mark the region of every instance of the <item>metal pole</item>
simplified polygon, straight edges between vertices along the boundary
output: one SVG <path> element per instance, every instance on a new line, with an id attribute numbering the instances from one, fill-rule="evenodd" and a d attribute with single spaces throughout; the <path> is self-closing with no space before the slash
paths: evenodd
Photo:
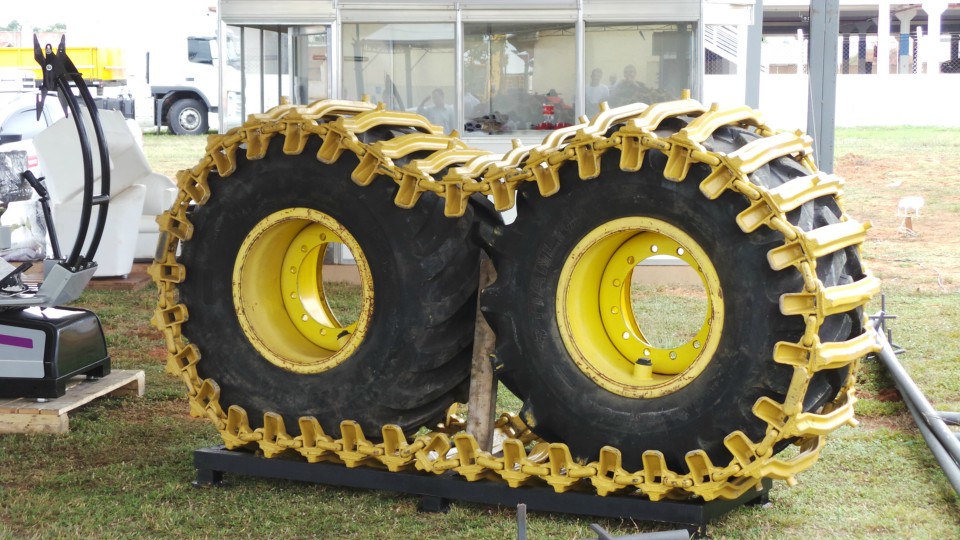
<path id="1" fill-rule="evenodd" d="M 240 123 L 242 123 L 246 117 L 248 95 L 246 89 L 247 77 L 246 54 L 247 36 L 248 28 L 240 25 L 240 71 L 241 85 L 240 89 L 241 93 L 241 110 Z M 227 131 L 221 125 L 221 132 Z"/>
<path id="2" fill-rule="evenodd" d="M 936 437 L 931 429 L 923 420 L 919 415 L 915 407 L 908 404 L 908 408 L 921 434 L 954 490 L 956 493 L 960 494 L 960 471 L 954 458 L 948 452 Z M 954 439 L 956 442 L 956 435 Z"/>
<path id="3" fill-rule="evenodd" d="M 517 507 L 518 540 L 527 540 L 526 508 L 526 504 L 520 502 Z"/>
<path id="4" fill-rule="evenodd" d="M 577 118 L 584 115 L 594 114 L 594 111 L 587 112 L 585 106 L 585 92 L 583 91 L 586 87 L 585 62 L 585 25 L 583 17 L 583 1 L 578 1 L 577 19 L 575 26 L 575 41 L 576 53 L 575 70 L 576 88 L 575 105 L 574 110 Z"/>
<path id="5" fill-rule="evenodd" d="M 259 107 L 256 112 L 261 113 L 266 110 L 265 105 L 265 58 L 264 31 L 261 27 L 258 31 L 259 61 L 259 79 L 260 101 Z"/>
<path id="6" fill-rule="evenodd" d="M 284 66 L 283 47 L 284 32 L 282 31 L 282 27 L 277 27 L 277 41 L 276 45 L 277 49 L 277 91 L 278 93 L 276 105 L 280 105 L 283 101 L 283 70 Z M 292 68 L 290 65 L 292 55 L 290 53 L 293 47 L 288 47 L 287 54 L 287 62 L 288 74 L 292 74 Z M 290 80 L 292 84 L 292 77 L 289 77 Z M 287 34 L 288 40 L 289 38 L 289 34 Z"/>
<path id="7" fill-rule="evenodd" d="M 460 6 L 456 6 L 456 15 L 454 39 L 455 59 L 454 65 L 455 85 L 455 122 L 454 129 L 459 133 L 463 133 L 465 122 L 467 118 L 467 113 L 464 109 L 464 95 L 466 87 L 464 78 L 463 61 L 464 52 L 463 31 Z"/>
<path id="8" fill-rule="evenodd" d="M 898 361 L 891 346 L 882 332 L 877 332 L 877 338 L 881 348 L 877 356 L 887 369 L 913 417 L 922 435 L 955 491 L 960 494 L 960 444 L 955 435 L 947 426 Z"/>
<path id="9" fill-rule="evenodd" d="M 218 101 L 219 105 L 217 114 L 219 127 L 218 132 L 222 134 L 226 132 L 225 124 L 228 102 L 227 97 L 227 93 L 224 88 L 223 74 L 225 69 L 227 52 L 226 33 L 222 19 L 220 8 L 217 11 L 217 45 L 218 49 L 217 70 L 217 83 Z"/>
<path id="10" fill-rule="evenodd" d="M 761 50 L 763 28 L 763 0 L 757 0 L 754 9 L 754 21 L 748 28 L 746 63 L 746 75 L 745 104 L 755 109 L 759 108 L 760 94 Z"/>
<path id="11" fill-rule="evenodd" d="M 810 40 L 809 69 L 810 101 L 808 105 L 808 118 L 807 131 L 814 137 L 814 156 L 818 166 L 822 170 L 829 173 L 833 172 L 836 95 L 836 75 L 837 44 L 839 33 L 839 0 L 812 0 L 810 7 Z"/>

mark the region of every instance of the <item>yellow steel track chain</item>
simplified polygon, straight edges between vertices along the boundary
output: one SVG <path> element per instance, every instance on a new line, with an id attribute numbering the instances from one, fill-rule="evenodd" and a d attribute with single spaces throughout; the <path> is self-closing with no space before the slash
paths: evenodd
<path id="1" fill-rule="evenodd" d="M 678 101 L 604 109 L 591 121 L 550 133 L 540 145 L 522 146 L 518 143 L 502 157 L 471 150 L 454 134 L 446 135 L 421 117 L 362 102 L 320 101 L 306 107 L 282 105 L 223 134 L 209 136 L 205 154 L 196 167 L 177 173 L 179 192 L 173 207 L 158 218 L 162 235 L 157 258 L 149 271 L 160 292 L 153 323 L 163 333 L 168 351 L 167 370 L 185 382 L 192 415 L 211 419 L 229 449 L 257 446 L 267 458 L 294 451 L 310 462 L 331 461 L 354 467 L 362 465 L 440 473 L 452 470 L 470 480 L 499 479 L 514 487 L 529 482 L 545 482 L 558 491 L 591 489 L 600 495 L 638 491 L 653 500 L 697 495 L 705 500 L 736 498 L 766 477 L 795 483 L 795 475 L 817 461 L 825 435 L 843 425 L 857 425 L 853 415 L 855 366 L 859 358 L 877 349 L 872 327 L 864 321 L 865 334 L 842 343 L 821 343 L 817 333 L 825 317 L 864 305 L 879 289 L 879 281 L 869 274 L 852 284 L 827 287 L 816 277 L 816 258 L 861 242 L 868 227 L 844 216 L 840 223 L 806 232 L 788 222 L 785 213 L 819 196 L 842 197 L 842 180 L 817 171 L 812 158 L 811 140 L 799 133 L 779 133 L 765 126 L 757 112 L 745 107 L 727 110 L 708 109 L 692 99 Z M 806 330 L 798 343 L 780 342 L 771 353 L 773 361 L 793 367 L 793 376 L 783 403 L 764 397 L 755 404 L 753 413 L 768 425 L 764 436 L 756 442 L 738 430 L 723 440 L 734 459 L 715 465 L 701 449 L 687 454 L 688 474 L 670 471 L 661 452 L 643 451 L 641 471 L 624 470 L 619 449 L 604 446 L 595 462 L 577 463 L 565 444 L 540 442 L 515 415 L 504 414 L 497 425 L 507 436 L 498 455 L 479 450 L 476 440 L 455 421 L 432 433 L 408 440 L 398 426 L 382 426 L 380 443 L 370 442 L 356 422 L 343 420 L 340 439 L 327 435 L 314 417 L 297 418 L 300 435 L 290 436 L 280 415 L 266 412 L 262 427 L 252 429 L 245 410 L 233 404 L 224 410 L 217 381 L 199 378 L 197 367 L 202 352 L 183 338 L 180 328 L 189 318 L 188 308 L 178 301 L 177 287 L 189 271 L 175 258 L 180 243 L 190 241 L 193 231 L 187 212 L 190 204 L 204 205 L 211 195 L 206 181 L 211 170 L 226 177 L 236 169 L 236 153 L 243 148 L 250 159 L 263 158 L 272 137 L 284 136 L 284 153 L 301 154 L 311 136 L 322 140 L 316 159 L 330 164 L 348 150 L 361 160 L 351 179 L 364 186 L 381 177 L 399 184 L 395 204 L 408 209 L 428 190 L 445 199 L 445 215 L 462 216 L 471 193 L 489 195 L 500 212 L 513 206 L 519 184 L 534 181 L 545 197 L 560 190 L 559 167 L 574 161 L 583 180 L 600 175 L 600 156 L 612 147 L 621 150 L 620 168 L 637 171 L 647 150 L 658 150 L 669 156 L 664 175 L 682 182 L 693 164 L 706 164 L 713 171 L 699 185 L 704 196 L 713 200 L 729 189 L 745 197 L 748 206 L 736 219 L 745 234 L 764 226 L 783 234 L 784 244 L 768 252 L 772 269 L 796 268 L 803 277 L 803 290 L 782 295 L 781 312 L 804 317 Z M 851 365 L 849 378 L 834 401 L 815 412 L 803 412 L 804 395 L 815 372 Z M 771 190 L 750 182 L 749 175 L 771 161 L 786 157 L 799 163 L 810 172 Z M 729 154 L 711 151 L 702 144 L 715 130 L 728 124 L 753 130 L 762 137 Z M 368 145 L 356 135 L 378 126 L 412 127 L 415 133 Z M 655 132 L 664 120 L 681 115 L 694 118 L 684 129 L 665 137 Z M 774 445 L 792 438 L 799 449 L 787 458 L 774 456 Z M 424 149 L 434 154 L 398 167 L 395 160 Z"/>

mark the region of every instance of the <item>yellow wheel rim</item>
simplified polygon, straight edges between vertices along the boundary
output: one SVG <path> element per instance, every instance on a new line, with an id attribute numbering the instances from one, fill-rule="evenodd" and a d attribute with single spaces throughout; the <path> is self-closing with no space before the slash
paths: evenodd
<path id="1" fill-rule="evenodd" d="M 647 217 L 629 217 L 611 221 L 589 232 L 572 250 L 563 266 L 558 287 L 556 306 L 559 330 L 566 349 L 582 372 L 600 386 L 616 394 L 633 398 L 653 398 L 677 391 L 701 374 L 717 349 L 723 324 L 723 298 L 717 273 L 705 252 L 688 234 L 665 222 Z M 655 255 L 671 255 L 687 263 L 698 275 L 706 292 L 707 304 L 704 319 L 690 322 L 692 338 L 677 346 L 666 348 L 653 346 L 646 338 L 635 317 L 631 299 L 631 282 L 634 268 L 644 260 Z"/>
<path id="2" fill-rule="evenodd" d="M 273 213 L 259 222 L 246 237 L 239 251 L 234 268 L 233 283 L 234 306 L 241 326 L 248 339 L 267 361 L 287 370 L 305 374 L 322 372 L 341 364 L 356 350 L 367 332 L 373 310 L 373 281 L 369 266 L 356 240 L 339 222 L 322 212 L 305 208 L 292 208 Z M 350 250 L 356 260 L 360 276 L 362 296 L 359 318 L 351 324 L 341 324 L 330 306 L 323 284 L 323 261 L 328 245 L 340 242 Z"/>

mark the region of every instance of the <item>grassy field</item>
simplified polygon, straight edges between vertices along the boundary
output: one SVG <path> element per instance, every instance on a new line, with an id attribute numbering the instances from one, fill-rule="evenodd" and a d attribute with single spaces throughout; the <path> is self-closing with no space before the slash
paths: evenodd
<path id="1" fill-rule="evenodd" d="M 144 369 L 148 378 L 145 398 L 101 399 L 71 417 L 71 433 L 62 436 L 0 435 L 0 538 L 216 538 L 277 537 L 362 538 L 516 538 L 515 510 L 456 503 L 448 514 L 420 514 L 416 497 L 233 476 L 227 488 L 193 488 L 192 450 L 218 443 L 218 436 L 207 421 L 190 418 L 181 382 L 164 372 L 164 343 L 148 323 L 155 299 L 152 289 L 136 292 L 86 292 L 78 304 L 95 310 L 102 318 L 116 369 Z M 874 224 L 864 249 L 865 258 L 883 281 L 889 311 L 901 317 L 892 323 L 895 341 L 908 350 L 901 360 L 937 408 L 960 411 L 960 358 L 956 346 L 960 334 L 960 227 L 960 130 L 898 129 L 839 130 L 837 141 L 837 173 L 847 178 L 846 205 L 852 216 Z M 867 362 L 860 372 L 859 428 L 843 428 L 831 436 L 818 464 L 800 476 L 797 487 L 775 484 L 769 505 L 737 509 L 711 525 L 716 538 L 960 538 L 957 499 L 882 372 Z M 529 538 L 590 538 L 589 523 L 598 522 L 617 535 L 665 528 L 654 524 L 532 513 L 529 517 Z M 194 165 L 202 151 L 204 139 L 146 135 L 145 143 L 150 161 L 158 171 L 173 176 L 176 170 Z M 906 195 L 922 195 L 927 202 L 911 236 L 898 233 L 897 200 Z"/>

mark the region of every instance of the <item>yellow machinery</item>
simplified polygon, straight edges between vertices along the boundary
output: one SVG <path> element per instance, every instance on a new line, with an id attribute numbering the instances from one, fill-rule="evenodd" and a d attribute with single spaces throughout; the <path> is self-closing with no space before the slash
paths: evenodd
<path id="1" fill-rule="evenodd" d="M 88 85 L 99 86 L 114 84 L 122 84 L 126 79 L 121 49 L 117 48 L 89 47 L 69 47 L 67 53 Z M 34 58 L 34 48 L 0 48 L 0 68 L 13 68 L 33 71 L 35 80 L 39 81 L 44 77 Z"/>
<path id="2" fill-rule="evenodd" d="M 222 135 L 211 136 L 199 165 L 178 174 L 179 194 L 173 207 L 159 219 L 163 237 L 151 273 L 160 291 L 154 323 L 166 337 L 169 369 L 187 386 L 192 414 L 212 420 L 228 449 L 256 448 L 267 457 L 297 453 L 306 461 L 438 473 L 454 470 L 468 480 L 498 480 L 513 486 L 544 482 L 559 492 L 588 489 L 600 495 L 638 492 L 653 500 L 699 496 L 702 500 L 735 499 L 768 478 L 789 482 L 817 460 L 827 433 L 853 423 L 855 363 L 877 345 L 861 308 L 879 289 L 879 282 L 862 267 L 858 250 L 868 229 L 842 212 L 842 179 L 816 170 L 809 136 L 770 129 L 749 107 L 721 110 L 684 100 L 606 108 L 589 121 L 549 133 L 539 145 L 519 146 L 500 156 L 476 150 L 419 116 L 361 102 L 321 101 L 308 106 L 282 105 Z M 656 345 L 633 313 L 629 285 L 637 264 L 656 255 L 670 255 L 691 266 L 707 296 L 705 314 L 689 322 L 689 338 L 677 345 Z M 498 378 L 524 402 L 518 415 L 502 415 L 496 424 L 507 436 L 499 453 L 485 452 L 447 411 L 467 395 L 479 295 L 479 309 L 497 337 L 492 361 Z M 342 322 L 323 278 L 325 253 L 334 243 L 347 248 L 357 262 L 361 292 L 357 317 Z M 492 285 L 477 291 L 481 252 L 487 252 L 498 275 Z M 517 220 L 506 226 L 497 213 L 517 207 Z"/>

